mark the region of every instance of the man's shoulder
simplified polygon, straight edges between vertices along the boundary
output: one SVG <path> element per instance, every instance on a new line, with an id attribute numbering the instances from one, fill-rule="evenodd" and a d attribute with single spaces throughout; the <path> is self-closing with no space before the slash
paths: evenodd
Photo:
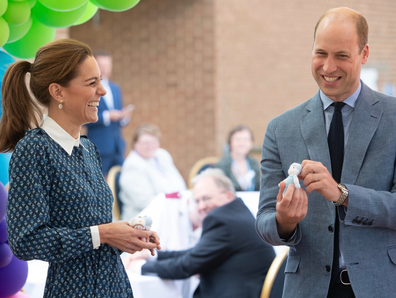
<path id="1" fill-rule="evenodd" d="M 237 197 L 232 201 L 211 211 L 207 216 L 210 220 L 210 218 L 217 220 L 225 221 L 230 220 L 228 219 L 234 220 L 239 217 L 246 217 L 246 214 L 251 216 L 251 213 L 246 205 L 245 205 L 241 199 Z"/>
<path id="2" fill-rule="evenodd" d="M 315 95 L 315 96 L 290 109 L 273 118 L 270 122 L 271 124 L 278 123 L 288 124 L 289 123 L 295 123 L 296 119 L 298 119 L 305 116 L 304 115 L 313 107 L 322 105 L 318 94 Z"/>

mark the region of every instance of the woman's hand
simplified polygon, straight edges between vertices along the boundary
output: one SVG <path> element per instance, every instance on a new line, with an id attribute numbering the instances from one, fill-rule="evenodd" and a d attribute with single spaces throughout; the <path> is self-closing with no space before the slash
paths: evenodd
<path id="1" fill-rule="evenodd" d="M 149 249 L 154 256 L 154 249 L 160 249 L 160 245 L 159 238 L 155 232 L 151 231 L 138 230 L 132 227 L 126 222 L 115 222 L 113 223 L 104 224 L 98 226 L 100 237 L 100 242 L 105 243 L 122 251 L 127 252 L 132 254 L 137 251 L 141 251 L 144 249 Z M 143 238 L 149 239 L 146 242 L 140 239 Z"/>

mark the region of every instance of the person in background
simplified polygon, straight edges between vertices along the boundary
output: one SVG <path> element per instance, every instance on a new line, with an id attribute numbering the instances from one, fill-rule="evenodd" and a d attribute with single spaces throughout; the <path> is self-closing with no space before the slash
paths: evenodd
<path id="1" fill-rule="evenodd" d="M 23 261 L 36 259 L 49 262 L 46 286 L 44 297 L 75 297 L 132 298 L 133 294 L 128 277 L 119 256 L 122 251 L 133 253 L 145 249 L 159 248 L 159 240 L 155 232 L 136 230 L 124 222 L 112 223 L 112 193 L 102 174 L 99 153 L 93 142 L 79 134 L 83 124 L 98 121 L 97 108 L 100 99 L 106 92 L 100 82 L 101 73 L 90 48 L 81 42 L 71 39 L 62 39 L 46 44 L 38 50 L 34 62 L 20 61 L 13 63 L 6 71 L 2 86 L 3 106 L 4 110 L 0 125 L 0 152 L 13 152 L 9 168 L 10 177 L 7 207 L 7 229 L 9 245 L 15 256 Z M 39 124 L 42 117 L 37 102 L 48 109 L 48 116 Z M 30 73 L 29 86 L 35 100 L 31 96 L 25 81 L 27 73 Z M 154 243 L 141 241 L 139 237 L 145 237 Z"/>
<path id="2" fill-rule="evenodd" d="M 235 190 L 229 178 L 219 169 L 210 168 L 205 170 L 193 179 L 193 195 L 198 211 L 204 218 L 202 226 L 202 234 L 198 243 L 191 249 L 180 251 L 159 251 L 157 260 L 145 263 L 141 268 L 142 274 L 156 274 L 163 279 L 184 279 L 199 273 L 200 283 L 194 294 L 194 298 L 226 298 L 231 297 L 246 298 L 259 297 L 267 272 L 275 256 L 275 252 L 271 246 L 262 242 L 255 230 L 254 217 L 240 198 L 236 198 Z"/>
<path id="3" fill-rule="evenodd" d="M 105 177 L 112 166 L 118 165 L 122 165 L 124 158 L 125 144 L 122 134 L 121 127 L 127 125 L 131 119 L 131 115 L 133 108 L 132 104 L 123 108 L 123 103 L 122 92 L 120 86 L 109 80 L 112 72 L 112 58 L 109 53 L 102 51 L 97 51 L 93 53 L 100 69 L 102 77 L 101 83 L 106 93 L 100 100 L 98 108 L 98 121 L 86 125 L 88 130 L 87 134 L 88 138 L 94 142 L 98 149 L 102 162 L 102 169 Z"/>
<path id="4" fill-rule="evenodd" d="M 134 217 L 150 203 L 157 194 L 162 193 L 167 194 L 185 190 L 186 186 L 185 182 L 173 162 L 171 155 L 164 149 L 160 148 L 160 138 L 161 134 L 159 129 L 156 125 L 150 124 L 142 124 L 133 132 L 133 148 L 127 157 L 122 167 L 120 178 L 120 199 L 123 204 L 121 217 L 127 221 Z"/>
<path id="5" fill-rule="evenodd" d="M 253 145 L 253 134 L 250 128 L 243 125 L 239 125 L 230 131 L 228 138 L 229 152 L 226 152 L 222 158 L 214 167 L 222 170 L 232 181 L 236 191 L 258 191 L 260 187 L 260 172 L 258 163 L 254 158 L 249 155 L 249 153 Z"/>

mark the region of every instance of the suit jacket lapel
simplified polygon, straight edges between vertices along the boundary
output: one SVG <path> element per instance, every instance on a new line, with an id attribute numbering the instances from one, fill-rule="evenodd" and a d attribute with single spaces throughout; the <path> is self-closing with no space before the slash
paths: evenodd
<path id="1" fill-rule="evenodd" d="M 307 111 L 306 115 L 301 118 L 301 129 L 302 133 L 309 155 L 310 160 L 317 161 L 321 161 L 325 167 L 331 170 L 331 164 L 328 146 L 325 124 L 322 101 L 320 99 L 319 92 L 310 101 L 307 107 Z"/>
<path id="2" fill-rule="evenodd" d="M 374 92 L 370 89 L 362 82 L 362 89 L 355 106 L 355 108 L 349 132 L 349 137 L 346 145 L 343 168 L 341 179 L 343 183 L 351 184 L 355 184 L 366 154 L 369 145 L 378 127 L 383 113 L 382 106 Z"/>
<path id="3" fill-rule="evenodd" d="M 331 174 L 331 163 L 329 150 L 328 145 L 326 129 L 323 109 L 323 105 L 318 92 L 310 101 L 307 107 L 307 114 L 302 117 L 301 124 L 301 129 L 302 133 L 309 155 L 310 160 L 315 161 L 321 161 L 322 163 L 329 171 Z M 333 216 L 335 216 L 335 211 L 334 206 L 331 202 L 324 199 L 328 209 L 329 213 Z"/>

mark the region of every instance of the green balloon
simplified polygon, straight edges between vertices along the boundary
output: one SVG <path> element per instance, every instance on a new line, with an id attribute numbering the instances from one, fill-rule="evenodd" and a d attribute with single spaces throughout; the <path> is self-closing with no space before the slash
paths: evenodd
<path id="1" fill-rule="evenodd" d="M 30 8 L 34 7 L 35 3 L 36 5 L 37 0 L 25 0 L 29 3 L 30 7 Z"/>
<path id="2" fill-rule="evenodd" d="M 59 11 L 69 11 L 74 10 L 82 6 L 87 3 L 88 0 L 41 0 L 37 1 L 39 2 L 48 8 L 52 10 Z M 113 0 L 116 1 L 118 0 Z"/>
<path id="3" fill-rule="evenodd" d="M 7 41 L 7 43 L 13 42 L 21 38 L 28 32 L 31 27 L 32 23 L 32 17 L 29 17 L 28 21 L 21 25 L 13 25 L 9 24 L 9 28 L 10 32 L 9 37 Z"/>
<path id="4" fill-rule="evenodd" d="M 29 59 L 34 58 L 37 51 L 40 47 L 54 39 L 56 29 L 46 26 L 33 17 L 32 25 L 29 31 L 20 39 L 14 42 L 5 44 L 3 47 L 8 53 L 15 57 L 22 59 Z"/>
<path id="5" fill-rule="evenodd" d="M 135 6 L 140 0 L 117 0 L 119 1 L 113 0 L 90 0 L 94 3 L 97 3 L 97 6 L 104 9 L 111 11 L 124 11 L 129 9 Z"/>
<path id="6" fill-rule="evenodd" d="M 101 5 L 99 3 L 98 4 L 96 0 L 89 0 L 89 2 L 90 2 L 101 9 L 107 9 Z"/>
<path id="7" fill-rule="evenodd" d="M 98 9 L 98 7 L 90 2 L 89 0 L 87 3 L 86 9 L 82 17 L 76 22 L 72 25 L 79 25 L 86 22 L 92 18 L 96 13 Z"/>
<path id="8" fill-rule="evenodd" d="M 5 12 L 7 9 L 8 5 L 8 1 L 6 0 L 0 0 L 0 16 L 2 16 Z"/>
<path id="9" fill-rule="evenodd" d="M 9 24 L 16 25 L 20 25 L 24 23 L 29 19 L 30 15 L 30 6 L 28 2 L 24 0 L 19 2 L 16 2 L 9 0 L 7 9 L 3 15 L 3 17 L 8 23 Z"/>
<path id="10" fill-rule="evenodd" d="M 87 3 L 74 10 L 68 11 L 58 11 L 52 10 L 43 5 L 38 1 L 32 9 L 32 13 L 36 19 L 46 26 L 58 28 L 67 27 L 73 24 L 80 19 L 83 15 L 87 7 Z"/>
<path id="11" fill-rule="evenodd" d="M 6 43 L 9 36 L 9 28 L 8 23 L 3 19 L 5 18 L 0 17 L 0 47 L 1 47 Z"/>

